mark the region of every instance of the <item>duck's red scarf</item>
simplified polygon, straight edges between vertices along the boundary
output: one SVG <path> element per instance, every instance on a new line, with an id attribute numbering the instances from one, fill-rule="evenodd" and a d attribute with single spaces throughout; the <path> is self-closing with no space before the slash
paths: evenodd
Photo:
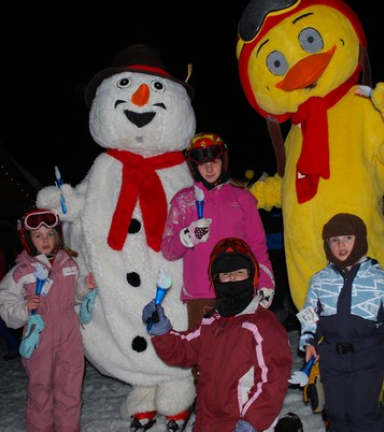
<path id="1" fill-rule="evenodd" d="M 297 163 L 296 172 L 296 189 L 299 204 L 310 200 L 316 195 L 320 177 L 328 180 L 330 176 L 329 151 L 327 110 L 337 103 L 350 89 L 353 85 L 357 84 L 357 76 L 355 73 L 350 79 L 324 97 L 312 97 L 299 106 L 297 113 L 291 115 L 292 124 L 301 124 L 303 138 L 301 154 Z"/>
<path id="2" fill-rule="evenodd" d="M 139 155 L 126 151 L 114 149 L 110 149 L 106 152 L 108 154 L 121 162 L 123 166 L 122 173 L 122 184 L 117 204 L 113 216 L 108 238 L 108 243 L 110 247 L 116 250 L 121 250 L 126 240 L 134 208 L 139 199 L 148 246 L 157 252 L 160 250 L 161 241 L 167 215 L 167 199 L 162 184 L 156 171 L 178 165 L 184 162 L 184 156 L 181 151 L 171 152 L 156 156 L 145 158 Z"/>

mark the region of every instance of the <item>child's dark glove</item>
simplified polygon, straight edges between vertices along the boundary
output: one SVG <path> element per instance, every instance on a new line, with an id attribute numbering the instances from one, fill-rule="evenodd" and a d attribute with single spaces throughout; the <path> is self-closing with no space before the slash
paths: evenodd
<path id="1" fill-rule="evenodd" d="M 166 317 L 164 311 L 163 307 L 159 304 L 155 305 L 155 300 L 153 300 L 143 308 L 142 317 L 143 322 L 147 325 L 147 329 L 148 333 L 154 336 L 161 335 L 168 332 L 172 327 L 170 320 Z"/>
<path id="2" fill-rule="evenodd" d="M 236 427 L 234 431 L 232 432 L 258 432 L 251 424 L 244 420 L 239 420 L 236 425 Z"/>

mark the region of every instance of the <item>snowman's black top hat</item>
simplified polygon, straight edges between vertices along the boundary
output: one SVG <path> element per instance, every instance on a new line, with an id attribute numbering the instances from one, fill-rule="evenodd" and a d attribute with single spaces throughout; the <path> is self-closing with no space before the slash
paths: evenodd
<path id="1" fill-rule="evenodd" d="M 147 44 L 136 44 L 128 47 L 119 52 L 114 58 L 112 63 L 112 67 L 102 70 L 93 77 L 87 86 L 85 92 L 85 100 L 88 106 L 91 106 L 93 100 L 97 89 L 103 80 L 113 75 L 126 71 L 139 72 L 166 78 L 181 84 L 186 90 L 190 98 L 193 98 L 194 93 L 194 89 L 187 83 L 172 77 L 167 71 L 160 52 L 157 48 Z"/>

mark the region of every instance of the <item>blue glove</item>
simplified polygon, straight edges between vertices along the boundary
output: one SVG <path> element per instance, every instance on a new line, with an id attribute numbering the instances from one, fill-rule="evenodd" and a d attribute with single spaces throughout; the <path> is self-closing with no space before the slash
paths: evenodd
<path id="1" fill-rule="evenodd" d="M 168 332 L 172 327 L 170 320 L 165 316 L 163 307 L 159 304 L 155 306 L 155 300 L 153 300 L 143 308 L 142 317 L 143 322 L 147 324 L 147 329 L 148 333 L 154 336 L 161 335 Z"/>
<path id="2" fill-rule="evenodd" d="M 19 347 L 19 352 L 22 357 L 29 359 L 32 355 L 35 349 L 39 346 L 40 334 L 44 328 L 45 324 L 41 316 L 37 314 L 38 315 L 32 315 L 29 319 L 27 324 L 27 328 L 25 332 L 22 340 Z"/>
<path id="3" fill-rule="evenodd" d="M 232 432 L 259 432 L 254 428 L 253 428 L 251 424 L 244 420 L 239 420 L 236 425 L 236 427 L 234 431 Z"/>
<path id="4" fill-rule="evenodd" d="M 99 291 L 95 288 L 95 289 L 91 290 L 86 296 L 83 302 L 80 306 L 79 315 L 80 323 L 83 324 L 87 324 L 91 321 L 94 305 L 98 292 Z"/>

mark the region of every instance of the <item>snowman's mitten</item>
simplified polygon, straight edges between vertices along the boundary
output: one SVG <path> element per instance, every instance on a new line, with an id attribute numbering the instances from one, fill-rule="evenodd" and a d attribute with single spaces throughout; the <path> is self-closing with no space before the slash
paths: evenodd
<path id="1" fill-rule="evenodd" d="M 43 188 L 37 193 L 36 204 L 38 208 L 44 208 L 49 209 L 57 214 L 61 214 L 62 212 L 60 201 L 61 201 L 61 194 L 60 189 L 55 186 L 48 186 Z"/>
<path id="2" fill-rule="evenodd" d="M 36 205 L 40 208 L 47 208 L 60 215 L 61 220 L 71 222 L 78 218 L 83 208 L 84 200 L 80 194 L 71 186 L 68 184 L 63 184 L 60 188 L 53 186 L 49 186 L 41 189 L 37 194 Z M 61 201 L 62 195 L 64 199 L 66 208 L 66 213 L 63 213 L 61 205 Z"/>
<path id="3" fill-rule="evenodd" d="M 143 308 L 142 317 L 143 322 L 147 324 L 147 329 L 148 333 L 154 336 L 158 336 L 168 332 L 172 327 L 170 320 L 165 315 L 163 307 L 159 304 L 156 305 L 154 300 L 153 300 Z"/>
<path id="4" fill-rule="evenodd" d="M 39 346 L 40 336 L 41 331 L 44 329 L 45 325 L 44 321 L 40 315 L 36 314 L 31 316 L 28 321 L 27 328 L 25 332 L 22 340 L 19 347 L 19 352 L 22 357 L 29 359 L 32 355 L 35 349 Z"/>
<path id="5" fill-rule="evenodd" d="M 188 228 L 185 228 L 180 231 L 180 239 L 182 243 L 185 247 L 190 248 L 194 247 L 196 244 L 205 242 L 208 240 L 210 233 L 210 226 L 213 220 L 209 218 L 201 218 L 200 220 L 194 221 L 190 224 Z"/>

